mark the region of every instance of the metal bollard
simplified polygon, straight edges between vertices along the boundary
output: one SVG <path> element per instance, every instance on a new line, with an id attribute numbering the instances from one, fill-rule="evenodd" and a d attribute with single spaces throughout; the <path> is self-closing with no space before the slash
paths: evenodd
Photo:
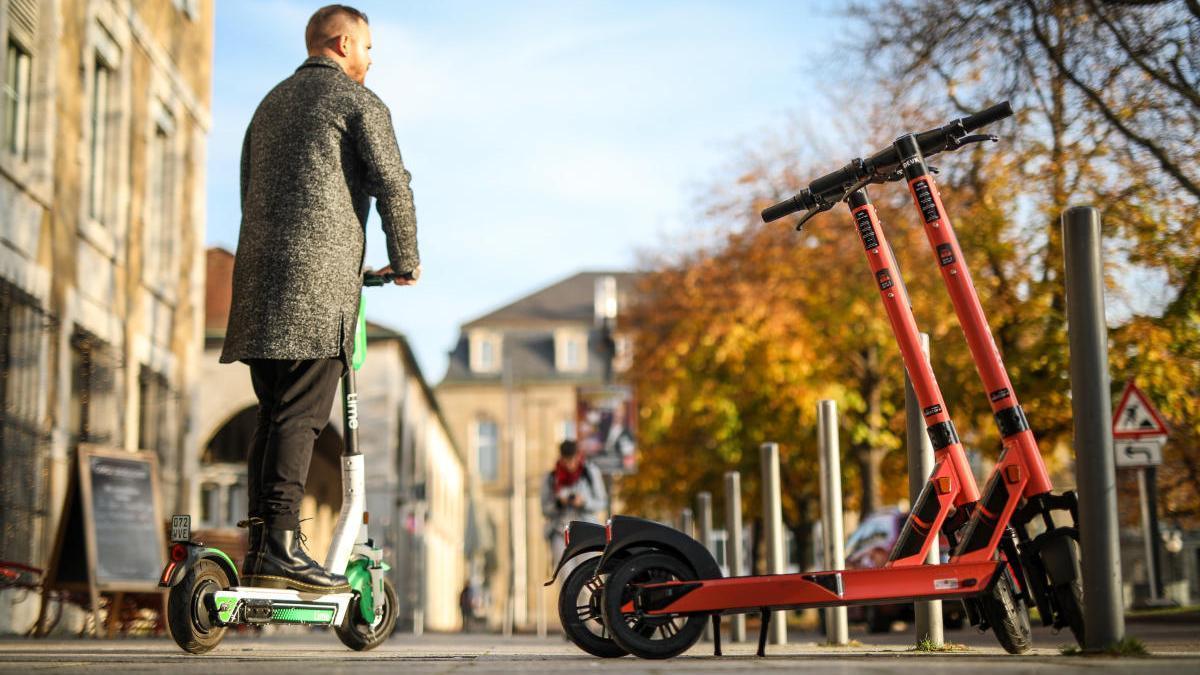
<path id="1" fill-rule="evenodd" d="M 762 474 L 763 513 L 764 531 L 766 546 L 767 574 L 781 574 L 785 572 L 785 557 L 780 484 L 779 447 L 777 443 L 763 443 L 760 447 L 760 462 Z M 771 612 L 772 616 L 769 636 L 770 644 L 786 644 L 787 637 L 786 611 Z"/>
<path id="2" fill-rule="evenodd" d="M 821 510 L 823 539 L 827 568 L 831 570 L 841 570 L 845 568 L 842 499 L 837 411 L 836 401 L 831 400 L 821 400 L 818 405 L 818 422 Z M 843 645 L 848 644 L 847 608 L 842 606 L 825 608 L 826 632 L 828 644 Z"/>
<path id="3" fill-rule="evenodd" d="M 906 370 L 905 383 L 906 438 L 908 466 L 909 504 L 916 504 L 920 493 L 932 472 L 934 463 L 932 445 L 926 430 L 923 413 Z M 927 639 L 936 647 L 944 646 L 944 636 L 941 600 L 914 603 L 916 638 L 918 644 Z M 925 563 L 935 565 L 940 563 L 939 543 L 935 538 Z M 929 360 L 929 334 L 921 333 L 921 345 L 927 361 Z"/>
<path id="4" fill-rule="evenodd" d="M 694 527 L 694 520 L 693 511 L 689 508 L 686 507 L 681 510 L 679 520 L 679 530 L 688 536 L 694 538 L 695 534 Z"/>
<path id="5" fill-rule="evenodd" d="M 712 496 L 710 492 L 702 491 L 696 495 L 696 510 L 697 538 L 708 551 L 715 553 L 712 538 Z M 704 633 L 704 639 L 709 642 L 713 642 L 713 629 L 711 624 L 707 624 Z"/>
<path id="6" fill-rule="evenodd" d="M 741 546 L 742 538 L 742 518 L 740 480 L 740 474 L 735 471 L 725 472 L 726 558 L 730 576 L 741 576 L 745 573 Z M 731 638 L 733 642 L 744 642 L 746 638 L 745 631 L 745 614 L 734 614 L 732 619 Z"/>
<path id="7" fill-rule="evenodd" d="M 1070 360 L 1069 364 L 1074 428 L 1075 467 L 1079 504 L 1080 549 L 1084 600 L 1087 608 L 1085 651 L 1100 650 L 1123 639 L 1125 634 L 1117 517 L 1117 495 L 1111 423 L 1112 413 L 1101 252 L 1101 224 L 1098 210 L 1091 207 L 1073 207 L 1065 211 L 1062 218 Z"/>

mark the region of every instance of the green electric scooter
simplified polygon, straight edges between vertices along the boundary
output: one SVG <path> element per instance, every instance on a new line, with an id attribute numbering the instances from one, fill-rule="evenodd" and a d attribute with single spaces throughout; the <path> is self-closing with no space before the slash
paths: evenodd
<path id="1" fill-rule="evenodd" d="M 347 576 L 350 592 L 314 593 L 240 585 L 237 567 L 225 552 L 191 538 L 190 515 L 173 515 L 168 560 L 158 585 L 170 588 L 167 609 L 167 623 L 173 639 L 187 652 L 201 654 L 216 648 L 229 626 L 278 624 L 331 626 L 344 645 L 363 652 L 381 644 L 393 631 L 397 617 L 398 599 L 393 585 L 386 575 L 389 565 L 383 561 L 383 552 L 368 535 L 368 515 L 365 510 L 364 461 L 358 446 L 358 418 L 355 373 L 366 358 L 364 302 L 360 301 L 353 365 L 342 378 L 343 413 L 345 442 L 342 460 L 343 499 L 341 509 L 324 565 L 328 570 Z M 415 279 L 414 272 L 405 275 L 364 273 L 364 286 L 380 286 L 399 278 Z"/>

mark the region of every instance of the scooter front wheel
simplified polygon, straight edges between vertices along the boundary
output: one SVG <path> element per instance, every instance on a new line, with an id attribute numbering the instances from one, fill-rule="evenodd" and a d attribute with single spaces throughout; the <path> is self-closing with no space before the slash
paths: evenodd
<path id="1" fill-rule="evenodd" d="M 1021 654 L 1029 651 L 1032 646 L 1031 626 L 1028 611 L 1017 595 L 1011 574 L 1005 569 L 990 591 L 979 597 L 987 620 L 1002 647 L 1010 654 Z"/>
<path id="2" fill-rule="evenodd" d="M 623 612 L 622 607 L 634 597 L 640 584 L 695 580 L 696 576 L 690 567 L 674 556 L 662 553 L 653 552 L 633 556 L 610 575 L 603 588 L 601 604 L 604 610 L 604 622 L 617 644 L 638 657 L 649 659 L 667 659 L 683 653 L 698 641 L 707 623 L 707 615 L 649 615 L 636 608 L 631 612 Z"/>
<path id="3" fill-rule="evenodd" d="M 344 645 L 357 651 L 364 651 L 372 649 L 383 643 L 393 632 L 397 618 L 398 606 L 397 594 L 391 581 L 385 577 L 383 581 L 384 595 L 383 615 L 377 620 L 372 622 L 362 615 L 357 596 L 348 608 L 342 625 L 335 628 L 337 635 Z"/>
<path id="4" fill-rule="evenodd" d="M 215 593 L 228 587 L 231 582 L 223 568 L 213 561 L 201 559 L 191 566 L 178 584 L 171 588 L 167 606 L 167 624 L 172 637 L 181 648 L 192 654 L 203 654 L 215 648 L 224 636 L 226 628 L 215 623 L 212 599 Z"/>

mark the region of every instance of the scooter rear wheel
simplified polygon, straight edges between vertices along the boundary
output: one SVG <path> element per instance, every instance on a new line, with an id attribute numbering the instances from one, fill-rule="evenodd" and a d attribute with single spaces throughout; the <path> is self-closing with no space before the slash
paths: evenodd
<path id="1" fill-rule="evenodd" d="M 228 587 L 230 581 L 223 568 L 211 560 L 201 559 L 191 566 L 178 584 L 171 588 L 167 605 L 167 624 L 172 637 L 181 648 L 192 654 L 203 654 L 215 648 L 224 636 L 226 628 L 215 623 L 213 616 L 212 598 L 215 593 Z"/>
<path id="2" fill-rule="evenodd" d="M 558 605 L 559 617 L 565 633 L 572 643 L 591 655 L 603 658 L 617 658 L 625 656 L 630 652 L 616 644 L 605 624 L 601 602 L 604 579 L 597 577 L 596 572 L 601 557 L 596 556 L 583 561 L 566 577 L 560 593 Z"/>
<path id="3" fill-rule="evenodd" d="M 979 597 L 986 618 L 999 642 L 1006 652 L 1013 654 L 1020 654 L 1028 651 L 1032 648 L 1031 626 L 1027 609 L 1018 597 L 1011 574 L 1006 568 L 990 591 Z"/>
<path id="4" fill-rule="evenodd" d="M 649 659 L 667 659 L 682 653 L 698 642 L 707 622 L 707 615 L 647 615 L 637 609 L 626 614 L 621 609 L 635 594 L 637 584 L 695 580 L 696 576 L 690 567 L 674 556 L 657 552 L 635 555 L 615 570 L 606 581 L 602 593 L 602 604 L 605 622 L 616 644 L 639 657 Z"/>
<path id="5" fill-rule="evenodd" d="M 364 651 L 372 649 L 383 643 L 394 632 L 398 608 L 398 597 L 391 581 L 385 577 L 383 581 L 384 593 L 383 613 L 377 622 L 369 622 L 363 617 L 359 607 L 359 601 L 356 595 L 348 608 L 342 625 L 335 628 L 335 632 L 344 645 L 357 651 Z"/>

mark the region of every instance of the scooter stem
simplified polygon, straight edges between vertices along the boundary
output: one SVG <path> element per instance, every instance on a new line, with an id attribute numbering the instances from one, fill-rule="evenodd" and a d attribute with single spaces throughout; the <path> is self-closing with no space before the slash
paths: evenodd
<path id="1" fill-rule="evenodd" d="M 342 379 L 344 450 L 342 458 L 342 482 L 343 490 L 341 510 L 332 537 L 324 566 L 329 571 L 338 574 L 345 572 L 353 547 L 361 532 L 365 505 L 364 466 L 363 456 L 358 448 L 358 405 L 354 369 L 349 367 Z"/>

